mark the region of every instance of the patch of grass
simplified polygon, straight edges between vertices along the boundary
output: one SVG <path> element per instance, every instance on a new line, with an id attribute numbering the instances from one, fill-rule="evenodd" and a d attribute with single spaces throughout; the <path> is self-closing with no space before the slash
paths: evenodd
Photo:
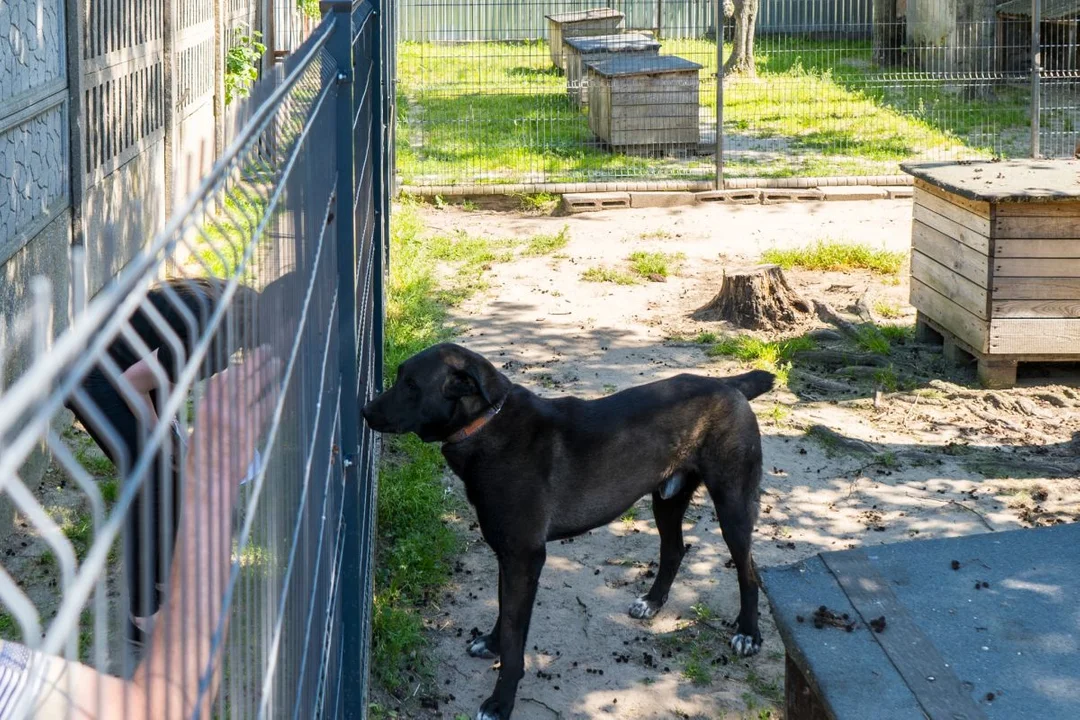
<path id="1" fill-rule="evenodd" d="M 523 212 L 532 213 L 540 213 L 547 214 L 552 212 L 557 207 L 560 197 L 557 195 L 549 193 L 523 193 L 516 196 L 518 199 L 520 208 Z"/>
<path id="2" fill-rule="evenodd" d="M 115 479 L 109 479 L 99 482 L 98 487 L 107 508 L 116 502 L 119 494 L 119 482 Z"/>
<path id="3" fill-rule="evenodd" d="M 778 265 L 785 269 L 797 268 L 821 271 L 844 271 L 863 269 L 885 275 L 893 275 L 899 272 L 905 257 L 905 253 L 873 248 L 865 244 L 826 238 L 820 239 L 805 247 L 793 249 L 768 249 L 762 255 L 762 261 Z"/>
<path id="4" fill-rule="evenodd" d="M 709 345 L 717 343 L 719 338 L 717 334 L 713 332 L 700 332 L 694 339 L 694 343 L 698 344 Z"/>
<path id="5" fill-rule="evenodd" d="M 439 448 L 424 443 L 414 436 L 386 437 L 384 459 L 380 469 L 375 582 L 372 634 L 372 667 L 377 680 L 390 692 L 398 691 L 416 675 L 426 675 L 431 669 L 427 659 L 422 610 L 449 578 L 452 559 L 460 550 L 460 541 L 446 520 L 456 509 L 440 483 L 445 470 Z M 463 247 L 425 242 L 424 228 L 414 205 L 406 203 L 395 209 L 392 225 L 391 251 L 394 256 L 388 286 L 385 376 L 391 382 L 400 363 L 423 348 L 452 337 L 453 329 L 449 326 L 446 300 L 435 275 L 435 260 L 448 256 L 470 263 L 491 250 L 485 244 L 465 242 Z"/>
<path id="6" fill-rule="evenodd" d="M 649 279 L 664 279 L 675 273 L 678 266 L 686 257 L 681 253 L 671 254 L 667 253 L 638 251 L 631 254 L 628 259 L 632 271 L 639 276 Z"/>
<path id="7" fill-rule="evenodd" d="M 645 231 L 639 234 L 639 239 L 644 240 L 665 240 L 673 238 L 673 235 L 669 232 L 663 229 L 656 229 L 658 230 Z"/>
<path id="8" fill-rule="evenodd" d="M 868 325 L 860 327 L 855 338 L 857 346 L 861 349 L 872 353 L 886 355 L 890 353 L 892 349 L 892 345 L 887 338 L 876 326 Z"/>
<path id="9" fill-rule="evenodd" d="M 612 283 L 622 285 L 632 285 L 637 283 L 636 279 L 632 274 L 617 270 L 600 266 L 595 266 L 585 270 L 580 276 L 582 280 L 589 282 L 601 282 Z"/>
<path id="10" fill-rule="evenodd" d="M 814 349 L 817 345 L 812 338 L 800 336 L 784 340 L 769 341 L 746 335 L 725 338 L 709 349 L 708 354 L 712 356 L 730 356 L 743 361 L 755 363 L 766 369 L 777 366 L 782 363 L 791 361 L 797 352 Z"/>
<path id="11" fill-rule="evenodd" d="M 115 475 L 115 468 L 112 462 L 87 438 L 81 438 L 85 441 L 75 450 L 75 457 L 78 463 L 90 474 L 96 477 L 110 477 Z"/>
<path id="12" fill-rule="evenodd" d="M 21 639 L 21 633 L 13 615 L 5 611 L 0 611 L 0 639 L 9 640 Z"/>
<path id="13" fill-rule="evenodd" d="M 874 302 L 872 307 L 875 313 L 886 319 L 897 319 L 901 317 L 902 313 L 899 304 L 882 298 L 877 298 Z"/>
<path id="14" fill-rule="evenodd" d="M 635 506 L 631 506 L 621 517 L 622 522 L 627 525 L 632 525 L 636 521 L 638 514 L 638 508 Z"/>
<path id="15" fill-rule="evenodd" d="M 778 425 L 782 424 L 790 417 L 791 413 L 790 409 L 786 406 L 782 405 L 778 403 L 774 403 L 773 406 L 763 413 L 763 416 Z"/>
<path id="16" fill-rule="evenodd" d="M 84 512 L 76 512 L 65 518 L 61 525 L 61 530 L 73 546 L 77 560 L 80 564 L 93 543 L 94 533 L 93 521 L 90 515 Z"/>
<path id="17" fill-rule="evenodd" d="M 616 392 L 618 388 L 612 384 L 604 384 L 602 390 L 605 395 L 609 395 Z"/>
<path id="18" fill-rule="evenodd" d="M 529 239 L 521 255 L 532 257 L 550 255 L 557 252 L 565 247 L 569 241 L 569 227 L 565 225 L 557 234 L 551 235 L 547 234 L 535 235 Z"/>
<path id="19" fill-rule="evenodd" d="M 908 344 L 914 340 L 915 333 L 915 329 L 914 325 L 883 324 L 878 326 L 880 332 L 892 343 L 896 345 Z"/>

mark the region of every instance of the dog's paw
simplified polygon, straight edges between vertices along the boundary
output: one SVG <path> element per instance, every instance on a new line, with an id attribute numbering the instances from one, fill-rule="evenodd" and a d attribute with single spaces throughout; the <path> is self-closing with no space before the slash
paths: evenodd
<path id="1" fill-rule="evenodd" d="M 513 700 L 511 700 L 507 708 L 492 697 L 485 701 L 475 716 L 475 720 L 508 720 L 513 707 Z"/>
<path id="2" fill-rule="evenodd" d="M 467 652 L 472 657 L 484 659 L 494 659 L 498 657 L 498 653 L 489 645 L 490 636 L 479 636 L 472 641 L 468 646 Z"/>
<path id="3" fill-rule="evenodd" d="M 654 617 L 662 607 L 661 604 L 649 600 L 643 596 L 636 599 L 629 608 L 628 613 L 632 618 L 645 620 Z"/>
<path id="4" fill-rule="evenodd" d="M 742 634 L 735 634 L 730 641 L 730 646 L 739 656 L 746 657 L 756 654 L 761 649 L 761 639 Z"/>

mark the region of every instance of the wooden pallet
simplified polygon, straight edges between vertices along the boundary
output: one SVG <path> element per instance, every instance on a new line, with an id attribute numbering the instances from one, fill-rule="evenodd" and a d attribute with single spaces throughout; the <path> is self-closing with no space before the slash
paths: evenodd
<path id="1" fill-rule="evenodd" d="M 1074 354 L 1065 355 L 1043 354 L 988 354 L 980 352 L 948 330 L 943 324 L 937 322 L 921 311 L 916 314 L 916 342 L 943 345 L 943 352 L 947 361 L 958 365 L 977 364 L 977 376 L 984 387 L 997 389 L 1013 387 L 1016 383 L 1019 363 L 1052 363 L 1057 362 L 1078 363 L 1078 356 Z"/>

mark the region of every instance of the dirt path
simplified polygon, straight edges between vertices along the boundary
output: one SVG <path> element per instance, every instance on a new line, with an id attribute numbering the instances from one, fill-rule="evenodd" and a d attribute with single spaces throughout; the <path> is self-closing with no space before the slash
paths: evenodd
<path id="1" fill-rule="evenodd" d="M 1075 479 L 1011 478 L 1012 470 L 1026 462 L 1032 474 L 1078 474 L 1074 433 L 1080 430 L 1080 393 L 1055 385 L 990 393 L 972 389 L 973 372 L 946 368 L 932 351 L 917 348 L 894 359 L 900 375 L 917 378 L 906 391 L 883 393 L 875 405 L 873 388 L 851 383 L 855 393 L 834 397 L 798 382 L 755 401 L 764 436 L 766 475 L 754 551 L 759 565 L 786 564 L 825 550 L 1080 519 L 1080 484 Z M 910 241 L 909 201 L 615 211 L 567 218 L 425 209 L 428 227 L 496 238 L 570 229 L 571 244 L 558 255 L 493 265 L 489 289 L 459 309 L 463 343 L 493 359 L 513 379 L 542 394 L 593 397 L 686 370 L 723 376 L 745 369 L 737 360 L 707 357 L 704 345 L 671 339 L 728 330 L 720 324 L 692 322 L 687 316 L 717 291 L 725 264 L 755 261 L 767 247 L 791 247 L 829 236 L 903 251 Z M 573 541 L 550 544 L 528 645 L 527 668 L 514 717 L 518 720 L 558 718 L 777 718 L 783 683 L 783 654 L 764 596 L 761 600 L 763 651 L 747 661 L 731 657 L 722 621 L 735 618 L 738 600 L 735 576 L 707 499 L 699 493 L 687 517 L 686 541 L 692 544 L 665 610 L 651 622 L 634 621 L 625 614 L 631 601 L 647 589 L 658 555 L 658 539 L 646 500 L 625 518 Z M 424 717 L 471 717 L 494 684 L 492 663 L 468 658 L 464 647 L 472 632 L 489 630 L 495 616 L 495 560 L 480 538 L 469 509 L 457 522 L 470 543 L 431 623 L 439 692 L 428 700 Z M 863 294 L 901 308 L 901 323 L 911 323 L 905 268 L 897 282 L 864 273 L 788 273 L 797 291 L 842 310 Z M 581 281 L 582 270 L 595 265 L 616 266 L 634 250 L 680 252 L 687 256 L 678 275 L 665 282 L 622 286 Z M 817 424 L 836 432 L 821 440 L 806 431 Z M 448 477 L 447 486 L 460 494 L 460 483 Z M 926 380 L 937 375 L 962 385 Z"/>

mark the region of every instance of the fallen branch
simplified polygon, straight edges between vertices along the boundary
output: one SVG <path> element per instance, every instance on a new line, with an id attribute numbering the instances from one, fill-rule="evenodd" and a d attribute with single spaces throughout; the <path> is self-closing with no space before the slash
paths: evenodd
<path id="1" fill-rule="evenodd" d="M 848 384 L 831 380 L 800 370 L 796 370 L 791 373 L 797 381 L 811 388 L 827 393 L 839 393 L 843 394 L 856 392 L 857 389 Z"/>
<path id="2" fill-rule="evenodd" d="M 867 353 L 850 352 L 839 350 L 805 350 L 794 353 L 794 357 L 796 361 L 832 367 L 841 367 L 855 365 L 885 367 L 889 361 L 884 356 Z"/>
<path id="3" fill-rule="evenodd" d="M 839 316 L 827 303 L 820 301 L 814 301 L 814 306 L 816 313 L 821 320 L 834 326 L 854 340 L 858 335 L 858 328 L 852 323 Z"/>
<path id="4" fill-rule="evenodd" d="M 562 718 L 562 714 L 560 712 L 541 700 L 529 697 L 521 697 L 521 700 L 534 703 L 543 707 L 552 713 L 557 718 Z"/>

